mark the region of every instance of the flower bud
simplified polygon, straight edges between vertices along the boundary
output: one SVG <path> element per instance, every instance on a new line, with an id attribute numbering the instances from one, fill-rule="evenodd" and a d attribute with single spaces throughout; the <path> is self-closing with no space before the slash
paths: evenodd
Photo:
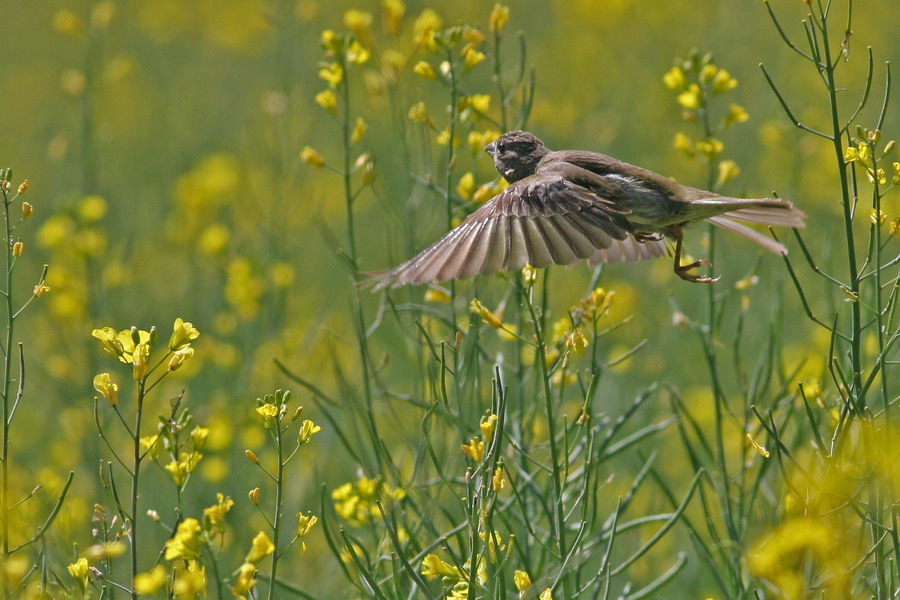
<path id="1" fill-rule="evenodd" d="M 34 212 L 34 208 L 31 204 L 27 202 L 23 202 L 21 207 L 22 213 L 22 218 L 25 219 L 29 218 Z"/>
<path id="2" fill-rule="evenodd" d="M 24 245 L 22 241 L 18 241 L 12 244 L 12 257 L 18 257 L 22 255 L 24 249 Z"/>
<path id="3" fill-rule="evenodd" d="M 29 186 L 29 184 L 28 180 L 25 180 L 19 185 L 18 190 L 18 194 L 24 194 L 27 190 Z"/>
<path id="4" fill-rule="evenodd" d="M 247 449 L 246 451 L 245 449 L 245 454 L 248 460 L 254 464 L 258 464 L 259 460 L 255 454 L 252 450 Z"/>
<path id="5" fill-rule="evenodd" d="M 259 504 L 260 493 L 260 489 L 258 487 L 251 490 L 248 494 L 249 500 L 255 505 Z"/>

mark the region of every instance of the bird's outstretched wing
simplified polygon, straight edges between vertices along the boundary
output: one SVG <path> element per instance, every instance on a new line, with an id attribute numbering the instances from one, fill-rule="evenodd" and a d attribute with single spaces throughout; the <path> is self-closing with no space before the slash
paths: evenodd
<path id="1" fill-rule="evenodd" d="M 378 279 L 374 289 L 455 279 L 466 279 L 476 275 L 518 270 L 529 264 L 535 267 L 544 267 L 553 264 L 567 265 L 579 259 L 594 258 L 596 262 L 650 258 L 666 251 L 661 242 L 641 243 L 632 236 L 630 223 L 609 201 L 556 173 L 538 173 L 512 184 L 471 214 L 457 227 L 412 259 L 386 272 L 375 275 Z"/>

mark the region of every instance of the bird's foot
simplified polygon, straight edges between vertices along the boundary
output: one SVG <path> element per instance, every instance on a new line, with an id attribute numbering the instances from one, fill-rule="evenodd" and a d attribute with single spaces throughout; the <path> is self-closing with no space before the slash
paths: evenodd
<path id="1" fill-rule="evenodd" d="M 705 277 L 689 273 L 689 271 L 697 268 L 703 265 L 713 265 L 709 260 L 699 260 L 685 265 L 677 264 L 675 265 L 674 270 L 677 275 L 684 280 L 696 283 L 713 283 L 718 281 L 721 277 Z"/>

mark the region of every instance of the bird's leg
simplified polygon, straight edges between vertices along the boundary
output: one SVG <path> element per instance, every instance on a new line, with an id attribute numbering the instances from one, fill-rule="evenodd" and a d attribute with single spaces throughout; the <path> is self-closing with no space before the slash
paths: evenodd
<path id="1" fill-rule="evenodd" d="M 674 236 L 676 240 L 674 262 L 674 271 L 679 277 L 687 281 L 698 283 L 712 283 L 718 281 L 719 277 L 713 278 L 690 274 L 689 271 L 704 265 L 711 265 L 710 261 L 704 260 L 699 260 L 686 265 L 681 265 L 681 254 L 682 248 L 683 232 L 679 230 Z"/>

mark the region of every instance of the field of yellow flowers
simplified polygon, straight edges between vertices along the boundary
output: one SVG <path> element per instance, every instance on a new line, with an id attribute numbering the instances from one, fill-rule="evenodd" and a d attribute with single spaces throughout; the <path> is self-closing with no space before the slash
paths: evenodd
<path id="1" fill-rule="evenodd" d="M 46 0 L 4 9 L 0 184 L 6 240 L 5 277 L 1 278 L 0 593 L 1 598 L 534 599 L 889 599 L 900 595 L 900 449 L 898 441 L 900 302 L 900 121 L 891 67 L 900 61 L 896 0 L 793 0 L 645 3 L 628 0 L 483 0 L 453 3 L 424 0 Z M 533 131 L 551 147 L 601 151 L 692 185 L 733 196 L 786 198 L 809 215 L 805 230 L 773 232 L 791 251 L 783 260 L 740 238 L 696 226 L 687 234 L 687 252 L 714 263 L 715 285 L 692 285 L 673 275 L 670 259 L 614 265 L 532 268 L 443 285 L 370 292 L 370 273 L 398 264 L 429 244 L 506 186 L 482 148 L 513 128 Z"/>

